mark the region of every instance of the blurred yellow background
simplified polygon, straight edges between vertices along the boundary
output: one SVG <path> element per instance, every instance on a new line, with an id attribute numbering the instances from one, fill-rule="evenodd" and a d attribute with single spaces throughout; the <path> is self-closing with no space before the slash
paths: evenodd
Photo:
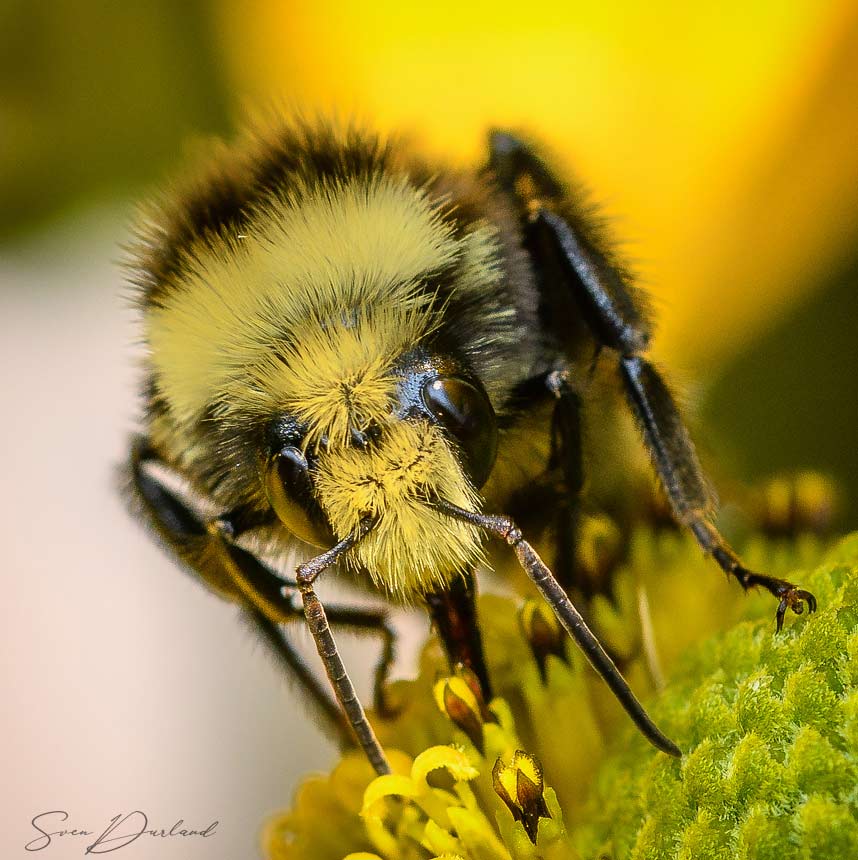
<path id="1" fill-rule="evenodd" d="M 0 667 L 13 705 L 4 715 L 4 768 L 19 774 L 14 801 L 1 810 L 0 844 L 20 853 L 32 814 L 67 803 L 98 821 L 141 804 L 163 817 L 223 818 L 219 843 L 159 846 L 159 857 L 240 856 L 265 810 L 282 806 L 299 772 L 328 762 L 330 753 L 283 690 L 276 667 L 261 663 L 231 610 L 183 576 L 124 512 L 113 475 L 134 425 L 137 376 L 132 315 L 126 308 L 118 259 L 135 203 L 176 170 L 202 137 L 228 136 L 248 110 L 273 105 L 349 115 L 415 138 L 431 152 L 465 166 L 479 163 L 487 126 L 506 125 L 533 133 L 590 188 L 656 300 L 660 318 L 655 353 L 691 398 L 695 435 L 717 475 L 749 481 L 779 470 L 814 466 L 836 476 L 847 494 L 842 526 L 855 526 L 858 508 L 858 8 L 854 0 L 680 4 L 669 2 L 452 4 L 242 2 L 97 3 L 92 0 L 0 0 L 0 362 L 6 373 L 0 439 L 5 607 Z M 64 842 L 54 858 L 80 856 L 81 846 Z"/>

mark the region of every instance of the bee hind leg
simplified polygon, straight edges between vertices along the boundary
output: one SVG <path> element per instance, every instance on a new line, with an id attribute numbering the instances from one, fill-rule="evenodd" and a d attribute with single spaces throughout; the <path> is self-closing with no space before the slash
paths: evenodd
<path id="1" fill-rule="evenodd" d="M 748 570 L 711 522 L 716 509 L 715 496 L 702 471 L 695 450 L 671 392 L 656 368 L 645 358 L 652 332 L 645 297 L 634 285 L 631 276 L 623 269 L 596 226 L 587 221 L 586 208 L 565 202 L 562 185 L 537 154 L 512 135 L 497 131 L 491 135 L 489 165 L 502 189 L 515 198 L 520 211 L 526 244 L 541 275 L 547 304 L 556 303 L 558 283 L 584 321 L 599 349 L 610 348 L 618 357 L 618 372 L 623 382 L 626 398 L 678 522 L 689 528 L 705 552 L 746 589 L 761 585 L 779 600 L 776 618 L 779 631 L 787 608 L 798 614 L 807 606 L 812 613 L 817 606 L 813 595 L 789 582 Z M 555 331 L 560 343 L 570 341 L 570 332 Z M 569 314 L 555 313 L 551 319 L 569 319 Z"/>

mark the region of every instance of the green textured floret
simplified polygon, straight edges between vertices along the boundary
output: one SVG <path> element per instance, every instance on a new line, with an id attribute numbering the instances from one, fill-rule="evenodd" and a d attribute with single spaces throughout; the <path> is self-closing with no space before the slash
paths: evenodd
<path id="1" fill-rule="evenodd" d="M 595 787 L 575 834 L 582 856 L 643 860 L 740 858 L 744 860 L 837 860 L 858 856 L 858 543 L 856 535 L 841 543 L 823 567 L 800 576 L 802 583 L 819 597 L 819 614 L 774 636 L 770 618 L 746 621 L 692 650 L 672 672 L 668 687 L 652 709 L 658 721 L 685 752 L 681 762 L 653 754 L 645 742 L 631 734 L 616 745 L 621 750 L 602 764 Z"/>

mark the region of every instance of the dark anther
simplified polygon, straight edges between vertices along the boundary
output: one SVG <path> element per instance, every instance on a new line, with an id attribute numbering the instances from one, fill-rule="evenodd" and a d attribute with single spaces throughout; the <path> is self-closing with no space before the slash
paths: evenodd
<path id="1" fill-rule="evenodd" d="M 515 821 L 520 821 L 532 843 L 536 845 L 539 819 L 551 817 L 544 798 L 544 784 L 541 764 L 535 757 L 519 750 L 514 753 L 510 765 L 504 765 L 500 758 L 496 761 L 492 773 L 493 787 L 496 793 L 509 809 Z"/>
<path id="2" fill-rule="evenodd" d="M 451 677 L 442 678 L 435 683 L 434 692 L 438 707 L 455 725 L 463 731 L 482 755 L 484 751 L 483 727 L 487 723 L 498 722 L 485 703 L 479 681 L 473 671 L 459 663 L 455 669 L 456 674 Z"/>
<path id="3" fill-rule="evenodd" d="M 542 600 L 528 599 L 522 606 L 519 612 L 519 623 L 523 634 L 530 647 L 539 671 L 542 682 L 546 683 L 546 667 L 548 655 L 552 655 L 566 662 L 567 658 L 565 646 L 568 637 L 551 609 Z"/>
<path id="4" fill-rule="evenodd" d="M 457 663 L 454 669 L 456 676 L 462 679 L 468 687 L 473 695 L 479 708 L 480 716 L 483 722 L 497 722 L 496 718 L 487 706 L 480 681 L 476 673 L 469 667 L 462 663 Z"/>

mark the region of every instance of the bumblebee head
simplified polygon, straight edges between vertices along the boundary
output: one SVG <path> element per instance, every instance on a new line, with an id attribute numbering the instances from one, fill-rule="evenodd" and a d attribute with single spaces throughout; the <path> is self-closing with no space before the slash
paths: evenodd
<path id="1" fill-rule="evenodd" d="M 155 299 L 147 302 L 144 319 L 156 386 L 168 415 L 165 446 L 220 505 L 270 506 L 292 534 L 326 548 L 351 532 L 362 518 L 372 517 L 375 527 L 346 557 L 392 592 L 407 593 L 448 579 L 481 556 L 479 532 L 431 509 L 433 498 L 473 509 L 494 461 L 497 428 L 491 403 L 504 403 L 510 369 L 520 367 L 514 348 L 524 335 L 502 289 L 505 277 L 497 229 L 481 220 L 466 223 L 453 215 L 443 195 L 414 184 L 405 172 L 377 170 L 295 184 L 249 208 L 241 231 L 195 242 Z"/>
<path id="2" fill-rule="evenodd" d="M 357 530 L 362 520 L 371 519 L 372 531 L 350 553 L 351 564 L 366 572 L 379 584 L 401 597 L 447 584 L 453 576 L 481 558 L 481 539 L 478 530 L 466 523 L 453 521 L 433 508 L 432 501 L 441 500 L 469 510 L 479 508 L 478 490 L 487 480 L 495 460 L 498 436 L 493 408 L 480 382 L 452 360 L 413 350 L 390 368 L 365 366 L 328 381 L 326 392 L 317 391 L 317 397 L 304 398 L 304 410 L 280 415 L 270 423 L 267 447 L 260 470 L 268 500 L 285 527 L 305 542 L 327 549 L 338 540 Z M 317 367 L 315 382 L 325 389 Z"/>

